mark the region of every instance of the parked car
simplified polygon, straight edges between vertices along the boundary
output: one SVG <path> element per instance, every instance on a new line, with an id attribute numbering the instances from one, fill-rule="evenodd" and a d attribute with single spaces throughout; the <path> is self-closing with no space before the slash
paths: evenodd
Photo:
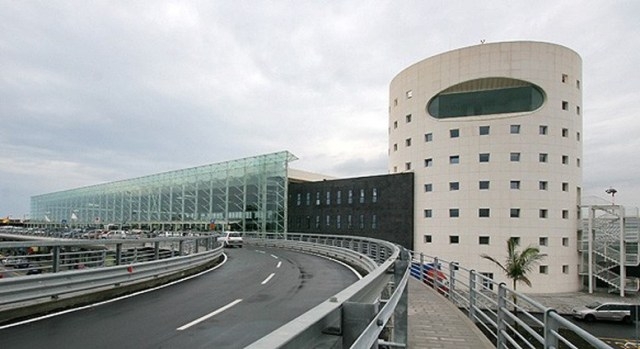
<path id="1" fill-rule="evenodd" d="M 223 244 L 223 247 L 233 247 L 237 246 L 241 248 L 243 245 L 243 239 L 241 233 L 237 232 L 232 232 L 226 231 L 221 234 L 217 239 L 217 240 Z"/>
<path id="2" fill-rule="evenodd" d="M 441 270 L 439 263 L 437 266 L 433 263 L 424 263 L 422 268 L 423 274 L 422 279 L 420 276 L 420 262 L 412 262 L 410 272 L 412 277 L 423 280 L 423 282 L 433 288 L 434 286 L 434 281 L 436 281 L 438 288 L 439 293 L 444 295 L 448 295 L 449 289 L 449 282 L 445 274 Z"/>
<path id="3" fill-rule="evenodd" d="M 577 319 L 584 320 L 590 322 L 597 320 L 622 321 L 629 323 L 631 322 L 631 305 L 624 303 L 603 303 L 595 302 L 585 306 L 572 309 L 572 316 Z"/>
<path id="4" fill-rule="evenodd" d="M 10 257 L 2 260 L 2 264 L 6 267 L 23 268 L 28 268 L 29 266 L 29 262 L 27 259 Z"/>

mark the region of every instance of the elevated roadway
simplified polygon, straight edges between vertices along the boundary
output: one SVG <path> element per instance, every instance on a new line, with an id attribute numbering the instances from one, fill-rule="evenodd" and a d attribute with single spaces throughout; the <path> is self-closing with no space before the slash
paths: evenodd
<path id="1" fill-rule="evenodd" d="M 0 328 L 0 342 L 3 348 L 208 348 L 242 348 L 295 318 L 355 282 L 358 278 L 352 270 L 331 260 L 315 256 L 279 249 L 255 248 L 247 245 L 245 248 L 227 250 L 228 260 L 214 272 L 209 272 L 177 284 L 105 304 L 84 308 L 80 310 L 15 326 Z"/>

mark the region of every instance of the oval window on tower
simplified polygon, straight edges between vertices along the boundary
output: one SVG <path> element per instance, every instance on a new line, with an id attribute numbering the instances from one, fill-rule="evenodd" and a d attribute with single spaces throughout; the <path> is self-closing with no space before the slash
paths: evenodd
<path id="1" fill-rule="evenodd" d="M 427 103 L 427 113 L 436 118 L 449 118 L 524 112 L 537 110 L 544 104 L 545 94 L 541 88 L 529 82 L 508 78 L 495 77 L 471 80 L 452 86 L 440 92 Z"/>

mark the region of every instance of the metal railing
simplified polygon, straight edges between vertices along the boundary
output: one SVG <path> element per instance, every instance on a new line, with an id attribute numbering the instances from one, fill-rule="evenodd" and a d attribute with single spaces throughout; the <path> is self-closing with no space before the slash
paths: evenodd
<path id="1" fill-rule="evenodd" d="M 245 234 L 245 243 L 289 249 L 321 255 L 341 260 L 366 273 L 364 277 L 344 290 L 314 308 L 247 347 L 251 349 L 266 348 L 349 348 L 406 347 L 407 339 L 407 289 L 409 256 L 405 249 L 385 241 L 361 237 L 287 233 L 286 236 L 269 235 L 265 236 Z"/>
<path id="2" fill-rule="evenodd" d="M 0 307 L 18 307 L 28 301 L 56 299 L 62 296 L 90 292 L 100 289 L 124 286 L 155 279 L 212 262 L 222 255 L 222 248 L 212 236 L 197 237 L 155 238 L 151 239 L 75 240 L 20 241 L 0 242 L 0 251 L 3 255 L 0 283 Z"/>
<path id="3" fill-rule="evenodd" d="M 411 275 L 437 290 L 458 307 L 466 312 L 468 316 L 495 344 L 497 348 L 562 348 L 583 349 L 587 348 L 610 349 L 608 345 L 563 317 L 555 310 L 545 306 L 523 294 L 510 289 L 503 283 L 497 283 L 490 278 L 473 270 L 467 269 L 454 262 L 447 261 L 420 253 L 412 252 L 411 265 Z"/>

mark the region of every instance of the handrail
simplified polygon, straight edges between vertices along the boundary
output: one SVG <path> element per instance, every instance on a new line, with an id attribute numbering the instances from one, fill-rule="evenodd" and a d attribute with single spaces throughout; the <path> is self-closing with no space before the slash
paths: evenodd
<path id="1" fill-rule="evenodd" d="M 5 310 L 18 307 L 28 301 L 57 299 L 62 296 L 90 292 L 99 289 L 130 285 L 166 276 L 215 261 L 222 256 L 222 247 L 211 236 L 199 237 L 160 238 L 132 240 L 64 240 L 5 242 L 0 242 L 0 249 L 15 252 L 37 248 L 43 251 L 17 254 L 5 258 L 5 263 L 23 263 L 29 267 L 17 270 L 38 271 L 39 274 L 0 278 L 0 304 Z"/>
<path id="2" fill-rule="evenodd" d="M 411 260 L 412 276 L 443 293 L 447 299 L 458 307 L 465 310 L 469 318 L 493 340 L 497 348 L 558 348 L 558 343 L 562 342 L 569 348 L 579 348 L 559 331 L 561 327 L 573 332 L 594 348 L 601 349 L 610 349 L 610 346 L 558 314 L 554 309 L 547 307 L 524 294 L 517 292 L 506 287 L 505 283 L 497 283 L 493 280 L 471 269 L 467 269 L 454 262 L 451 262 L 421 253 L 410 251 L 412 256 Z M 436 267 L 439 272 L 435 278 L 437 282 L 426 278 L 427 274 L 414 271 Z M 545 314 L 541 321 L 531 313 Z M 536 331 L 534 327 L 542 329 L 542 334 Z"/>
<path id="3" fill-rule="evenodd" d="M 407 338 L 407 316 L 406 311 L 408 270 L 408 253 L 400 247 L 385 241 L 361 237 L 349 236 L 302 234 L 287 233 L 285 237 L 279 236 L 265 236 L 260 238 L 256 235 L 246 234 L 245 243 L 256 244 L 276 244 L 280 247 L 298 250 L 303 246 L 304 252 L 327 255 L 356 265 L 368 272 L 365 277 L 329 299 L 247 347 L 249 349 L 270 348 L 303 348 L 320 347 L 371 348 L 378 343 L 392 343 L 406 348 Z M 392 329 L 387 327 L 390 322 L 394 323 Z M 328 250 L 325 246 L 332 246 Z M 397 304 L 404 304 L 403 308 Z"/>

